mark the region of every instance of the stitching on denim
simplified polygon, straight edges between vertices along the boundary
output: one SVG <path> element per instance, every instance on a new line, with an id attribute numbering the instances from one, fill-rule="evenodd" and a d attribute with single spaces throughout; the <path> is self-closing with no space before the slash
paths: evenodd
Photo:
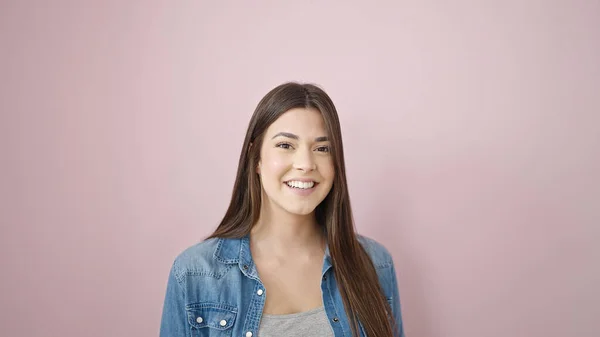
<path id="1" fill-rule="evenodd" d="M 378 269 L 382 269 L 391 267 L 393 264 L 392 260 L 387 262 L 381 263 L 376 265 L 375 268 Z"/>
<path id="2" fill-rule="evenodd" d="M 228 265 L 222 272 L 218 273 L 212 272 L 214 271 L 194 270 L 187 270 L 183 272 L 182 271 L 182 276 L 207 276 L 212 277 L 217 279 L 221 279 L 232 267 L 232 265 Z"/>
<path id="3" fill-rule="evenodd" d="M 334 315 L 340 319 L 341 319 L 339 314 L 338 313 L 338 309 L 335 304 L 335 303 L 329 283 L 326 283 L 326 286 L 328 290 L 328 294 L 332 305 L 334 309 Z M 341 330 L 344 335 L 346 335 L 346 332 L 343 324 L 339 324 L 338 326 Z M 344 312 L 345 315 L 345 311 L 342 307 L 342 311 Z M 332 273 L 331 277 L 335 277 Z"/>
<path id="4" fill-rule="evenodd" d="M 213 255 L 216 260 L 223 263 L 228 264 L 233 264 L 237 263 L 239 259 L 225 259 L 221 257 L 221 250 L 223 245 L 226 239 L 220 238 L 217 244 L 217 247 Z"/>
<path id="5" fill-rule="evenodd" d="M 183 288 L 183 282 L 184 284 L 183 275 L 184 277 L 183 272 L 182 274 L 177 266 L 177 261 L 176 259 L 173 263 L 172 267 L 172 271 L 175 278 L 179 285 L 179 286 Z"/>
<path id="6" fill-rule="evenodd" d="M 207 302 L 196 302 L 198 303 L 193 303 L 186 305 L 186 310 L 192 311 L 198 309 L 218 309 L 222 310 L 229 311 L 232 313 L 237 314 L 237 312 L 238 308 L 235 306 L 227 303 Z"/>
<path id="7" fill-rule="evenodd" d="M 234 327 L 237 320 L 237 307 L 226 303 L 206 302 L 201 302 L 197 303 L 192 303 L 185 306 L 188 318 L 188 321 L 191 326 L 191 329 L 195 331 L 199 331 L 204 328 L 215 329 L 220 331 L 220 335 L 225 333 L 227 336 L 231 336 L 232 328 Z M 216 322 L 211 322 L 207 321 L 203 322 L 204 326 L 196 326 L 195 318 L 200 315 L 205 315 L 201 312 L 206 309 L 220 311 L 224 311 L 226 315 L 230 315 L 230 318 L 226 318 L 227 320 L 226 326 L 217 325 Z"/>

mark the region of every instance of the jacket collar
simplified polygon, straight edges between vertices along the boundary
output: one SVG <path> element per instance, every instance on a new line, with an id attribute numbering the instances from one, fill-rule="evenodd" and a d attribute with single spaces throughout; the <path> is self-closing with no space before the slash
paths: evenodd
<path id="1" fill-rule="evenodd" d="M 214 258 L 218 261 L 225 264 L 237 264 L 242 272 L 248 277 L 259 280 L 257 270 L 252 258 L 250 250 L 250 244 L 249 235 L 245 235 L 243 238 L 219 238 L 218 241 L 217 247 L 214 253 Z M 323 276 L 332 267 L 329 246 L 327 243 L 326 246 L 322 271 Z"/>

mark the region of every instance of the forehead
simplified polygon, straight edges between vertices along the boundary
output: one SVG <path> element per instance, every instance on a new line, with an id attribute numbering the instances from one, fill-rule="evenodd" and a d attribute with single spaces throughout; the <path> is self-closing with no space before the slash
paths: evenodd
<path id="1" fill-rule="evenodd" d="M 289 132 L 299 136 L 300 138 L 309 137 L 315 137 L 326 136 L 325 124 L 321 113 L 317 109 L 311 108 L 294 108 L 283 113 L 276 121 L 271 124 L 267 130 L 267 136 L 275 134 L 279 132 Z"/>

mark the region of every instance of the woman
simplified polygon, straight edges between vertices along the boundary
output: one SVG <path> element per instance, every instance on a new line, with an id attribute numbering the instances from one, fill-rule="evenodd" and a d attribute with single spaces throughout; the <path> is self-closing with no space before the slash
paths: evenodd
<path id="1" fill-rule="evenodd" d="M 318 87 L 309 84 L 285 83 L 271 90 L 259 103 L 250 121 L 242 150 L 230 205 L 217 230 L 204 241 L 187 249 L 175 259 L 168 282 L 160 332 L 162 337 L 179 336 L 237 336 L 241 337 L 298 336 L 403 336 L 398 289 L 393 261 L 387 250 L 375 241 L 355 233 L 347 186 L 341 132 L 337 112 L 329 96 Z"/>

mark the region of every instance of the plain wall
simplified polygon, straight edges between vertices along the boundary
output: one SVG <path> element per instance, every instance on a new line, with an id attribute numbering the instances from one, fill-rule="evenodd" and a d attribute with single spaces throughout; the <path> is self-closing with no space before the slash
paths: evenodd
<path id="1" fill-rule="evenodd" d="M 177 254 L 206 236 L 217 226 L 227 207 L 247 123 L 259 99 L 277 84 L 292 80 L 318 83 L 331 95 L 340 113 L 351 197 L 358 231 L 383 243 L 390 250 L 397 265 L 405 328 L 408 337 L 527 337 L 598 336 L 600 308 L 600 2 L 591 1 L 314 1 L 1 1 L 0 6 L 0 162 L 0 328 L 2 336 L 157 336 L 169 267 Z"/>

